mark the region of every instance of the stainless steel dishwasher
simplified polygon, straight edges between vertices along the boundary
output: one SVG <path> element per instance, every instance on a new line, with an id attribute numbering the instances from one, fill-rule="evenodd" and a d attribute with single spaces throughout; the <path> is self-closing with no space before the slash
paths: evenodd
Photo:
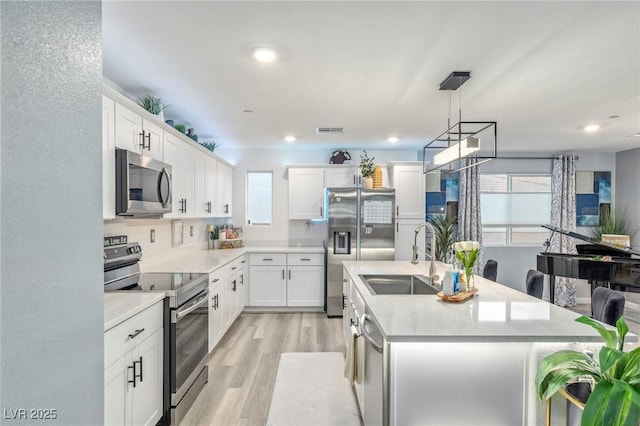
<path id="1" fill-rule="evenodd" d="M 364 365 L 363 407 L 362 413 L 364 425 L 369 426 L 375 426 L 388 424 L 387 418 L 388 408 L 386 404 L 388 400 L 386 393 L 385 366 L 386 362 L 385 355 L 385 349 L 386 343 L 383 335 L 379 327 L 371 317 L 366 313 L 360 325 L 361 332 L 366 342 L 365 346 Z"/>

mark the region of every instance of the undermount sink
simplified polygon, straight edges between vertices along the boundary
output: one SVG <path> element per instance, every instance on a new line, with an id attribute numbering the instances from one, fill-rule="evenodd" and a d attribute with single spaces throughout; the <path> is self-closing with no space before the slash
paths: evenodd
<path id="1" fill-rule="evenodd" d="M 438 293 L 439 289 L 429 284 L 429 278 L 423 275 L 370 275 L 364 274 L 359 276 L 361 277 L 371 293 L 374 295 L 434 295 Z"/>

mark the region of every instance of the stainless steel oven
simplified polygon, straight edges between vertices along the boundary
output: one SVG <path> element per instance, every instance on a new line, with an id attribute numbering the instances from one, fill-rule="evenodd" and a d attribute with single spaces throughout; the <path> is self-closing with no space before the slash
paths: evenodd
<path id="1" fill-rule="evenodd" d="M 105 279 L 104 286 L 106 291 L 146 291 L 163 292 L 168 298 L 165 326 L 164 413 L 163 420 L 165 424 L 178 425 L 208 380 L 208 357 L 208 273 L 140 273 L 138 262 L 142 254 L 140 246 L 136 243 L 132 243 L 113 247 L 104 247 L 105 266 L 104 271 Z"/>

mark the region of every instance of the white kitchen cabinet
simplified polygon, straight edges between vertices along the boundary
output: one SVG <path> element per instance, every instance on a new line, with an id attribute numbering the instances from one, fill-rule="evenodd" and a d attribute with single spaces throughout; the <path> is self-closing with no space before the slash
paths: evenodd
<path id="1" fill-rule="evenodd" d="M 249 306 L 274 306 L 279 307 L 286 306 L 287 285 L 286 276 L 286 254 L 278 253 L 279 254 L 269 253 L 253 253 L 249 255 L 250 273 L 251 281 L 249 287 Z"/>
<path id="2" fill-rule="evenodd" d="M 127 150 L 159 160 L 164 162 L 163 149 L 163 137 L 164 133 L 161 127 L 157 124 L 148 119 L 144 118 L 136 112 L 119 103 L 115 102 L 115 119 L 116 133 L 115 146 L 119 148 Z"/>
<path id="3" fill-rule="evenodd" d="M 324 255 L 316 253 L 305 254 L 263 253 L 255 253 L 250 255 L 250 262 L 249 306 L 256 307 L 313 307 L 318 308 L 324 306 Z"/>
<path id="4" fill-rule="evenodd" d="M 171 178 L 172 186 L 172 212 L 164 215 L 163 217 L 169 219 L 181 217 L 179 210 L 180 205 L 179 202 L 180 173 L 179 153 L 181 141 L 176 137 L 168 132 L 165 132 L 164 139 L 164 161 L 172 166 Z"/>
<path id="5" fill-rule="evenodd" d="M 324 170 L 319 168 L 290 168 L 288 172 L 289 204 L 289 219 L 318 219 L 323 217 Z"/>
<path id="6" fill-rule="evenodd" d="M 287 306 L 292 307 L 322 307 L 324 304 L 324 255 L 320 254 L 287 254 Z"/>
<path id="7" fill-rule="evenodd" d="M 138 153 L 142 153 L 142 117 L 135 112 L 119 103 L 116 102 L 115 107 L 115 115 L 116 135 L 115 146 L 119 148 L 131 151 Z"/>
<path id="8" fill-rule="evenodd" d="M 161 301 L 105 332 L 105 386 L 104 407 L 105 425 L 155 425 L 163 415 L 163 382 L 164 338 L 162 322 L 163 318 L 163 302 Z"/>
<path id="9" fill-rule="evenodd" d="M 103 219 L 114 219 L 115 217 L 115 127 L 115 102 L 111 99 L 103 95 L 102 98 L 102 154 L 103 176 Z"/>
<path id="10" fill-rule="evenodd" d="M 178 217 L 195 217 L 195 201 L 194 196 L 195 192 L 194 188 L 195 176 L 195 161 L 197 153 L 196 149 L 186 142 L 180 140 L 179 149 L 179 175 L 178 184 L 174 186 L 173 198 L 174 212 Z"/>
<path id="11" fill-rule="evenodd" d="M 216 159 L 206 155 L 205 164 L 205 187 L 204 200 L 205 210 L 204 217 L 215 217 L 215 210 L 217 202 L 217 177 L 218 163 Z"/>
<path id="12" fill-rule="evenodd" d="M 208 348 L 210 353 L 222 338 L 226 330 L 223 315 L 222 307 L 226 301 L 226 297 L 223 291 L 225 282 L 216 281 L 217 277 L 214 272 L 210 276 L 209 310 L 209 337 Z"/>
<path id="13" fill-rule="evenodd" d="M 209 351 L 212 351 L 219 342 L 238 316 L 244 310 L 245 286 L 244 282 L 245 266 L 245 257 L 244 255 L 210 273 L 209 278 Z"/>
<path id="14" fill-rule="evenodd" d="M 194 156 L 194 165 L 193 169 L 194 179 L 194 217 L 205 217 L 209 214 L 207 210 L 208 205 L 206 203 L 206 163 L 207 157 L 206 157 L 198 152 L 196 152 Z"/>
<path id="15" fill-rule="evenodd" d="M 362 178 L 359 173 L 357 166 L 349 167 L 334 166 L 324 169 L 324 187 L 357 187 L 362 185 Z"/>
<path id="16" fill-rule="evenodd" d="M 416 227 L 423 223 L 424 219 L 405 219 L 396 221 L 395 252 L 395 261 L 406 261 L 411 260 Z M 419 259 L 425 259 L 425 232 L 427 232 L 427 236 L 430 241 L 431 236 L 424 227 L 419 233 L 417 243 L 419 250 Z"/>
<path id="17" fill-rule="evenodd" d="M 390 168 L 391 186 L 395 189 L 396 197 L 396 219 L 425 219 L 425 176 L 423 172 L 423 167 L 421 163 L 391 163 Z"/>
<path id="18" fill-rule="evenodd" d="M 215 208 L 216 217 L 232 217 L 232 168 L 222 162 L 218 162 L 217 167 L 217 200 Z"/>

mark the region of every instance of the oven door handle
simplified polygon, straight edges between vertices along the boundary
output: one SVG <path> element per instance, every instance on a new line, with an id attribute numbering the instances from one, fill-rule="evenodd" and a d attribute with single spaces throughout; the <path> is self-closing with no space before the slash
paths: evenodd
<path id="1" fill-rule="evenodd" d="M 206 289 L 203 294 L 197 301 L 197 302 L 188 308 L 185 309 L 177 312 L 176 316 L 176 320 L 179 321 L 180 319 L 194 311 L 207 302 L 209 293 L 208 289 Z"/>

